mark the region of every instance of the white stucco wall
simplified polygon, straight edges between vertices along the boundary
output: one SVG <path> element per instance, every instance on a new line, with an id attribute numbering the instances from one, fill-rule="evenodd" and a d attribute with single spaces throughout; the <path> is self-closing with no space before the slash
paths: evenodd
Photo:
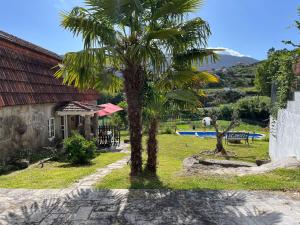
<path id="1" fill-rule="evenodd" d="M 300 103 L 300 98 L 296 98 L 296 101 L 289 103 L 287 109 L 283 109 L 278 112 L 277 120 L 271 118 L 270 129 L 270 137 L 269 154 L 272 160 L 276 161 L 277 160 L 288 157 L 297 157 L 300 161 L 300 111 L 297 110 Z"/>

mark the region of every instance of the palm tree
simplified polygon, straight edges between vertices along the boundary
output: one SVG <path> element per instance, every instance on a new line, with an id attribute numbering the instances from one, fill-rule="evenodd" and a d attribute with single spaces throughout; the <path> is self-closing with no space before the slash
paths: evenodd
<path id="1" fill-rule="evenodd" d="M 131 175 L 136 177 L 142 170 L 142 117 L 143 89 L 145 82 L 146 72 L 150 69 L 157 74 L 163 73 L 169 62 L 168 55 L 178 54 L 178 60 L 183 59 L 189 63 L 196 61 L 205 54 L 213 54 L 213 50 L 204 52 L 203 49 L 210 34 L 210 29 L 208 24 L 200 18 L 195 18 L 188 21 L 184 20 L 187 14 L 194 11 L 202 4 L 202 0 L 85 0 L 86 8 L 76 7 L 69 12 L 63 12 L 61 25 L 75 35 L 82 37 L 84 45 L 83 51 L 66 53 L 56 77 L 63 77 L 65 83 L 74 85 L 80 88 L 103 88 L 106 84 L 112 89 L 116 88 L 111 83 L 118 83 L 116 73 L 121 73 L 124 80 L 124 87 L 128 104 L 128 113 L 131 148 Z"/>
<path id="2" fill-rule="evenodd" d="M 207 72 L 199 72 L 193 68 L 188 70 L 188 68 L 185 70 L 170 70 L 166 73 L 159 76 L 150 76 L 150 81 L 146 84 L 145 107 L 145 116 L 148 123 L 147 155 L 148 155 L 146 167 L 146 171 L 150 172 L 152 176 L 156 176 L 157 164 L 158 143 L 157 138 L 158 129 L 161 116 L 169 113 L 172 108 L 172 111 L 177 111 L 188 108 L 193 109 L 201 104 L 198 97 L 203 93 L 199 90 L 204 84 L 211 83 L 215 83 L 219 81 L 217 77 Z M 181 64 L 180 68 L 183 68 Z"/>

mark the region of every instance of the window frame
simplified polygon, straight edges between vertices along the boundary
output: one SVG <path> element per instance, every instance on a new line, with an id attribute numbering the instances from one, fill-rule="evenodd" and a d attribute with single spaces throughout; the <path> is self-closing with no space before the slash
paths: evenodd
<path id="1" fill-rule="evenodd" d="M 51 140 L 55 138 L 55 119 L 56 118 L 52 117 L 48 119 L 48 139 Z"/>

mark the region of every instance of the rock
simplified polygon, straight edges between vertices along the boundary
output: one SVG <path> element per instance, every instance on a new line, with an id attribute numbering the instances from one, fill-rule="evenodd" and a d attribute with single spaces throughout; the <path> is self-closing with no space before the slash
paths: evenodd
<path id="1" fill-rule="evenodd" d="M 30 163 L 29 162 L 29 161 L 25 159 L 20 159 L 22 160 L 18 160 L 14 162 L 14 165 L 18 167 L 20 169 L 24 169 L 28 167 Z"/>
<path id="2" fill-rule="evenodd" d="M 260 165 L 266 164 L 271 162 L 271 160 L 256 160 L 256 165 L 258 166 L 262 166 Z"/>
<path id="3" fill-rule="evenodd" d="M 220 167 L 229 168 L 248 167 L 252 167 L 257 165 L 253 163 L 231 160 L 224 160 L 206 159 L 202 158 L 196 155 L 191 157 L 185 159 L 183 162 L 183 164 L 185 168 L 189 168 L 195 166 L 200 165 L 212 167 Z"/>

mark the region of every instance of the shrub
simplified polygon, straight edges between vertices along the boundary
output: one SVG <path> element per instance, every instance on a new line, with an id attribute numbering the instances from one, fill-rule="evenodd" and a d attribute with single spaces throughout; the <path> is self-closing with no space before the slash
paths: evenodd
<path id="1" fill-rule="evenodd" d="M 72 136 L 64 140 L 64 148 L 66 152 L 68 160 L 72 163 L 77 164 L 86 164 L 90 162 L 95 156 L 95 154 L 96 146 L 95 141 L 89 141 L 84 138 L 84 137 L 77 133 L 73 133 Z"/>
<path id="2" fill-rule="evenodd" d="M 118 106 L 121 106 L 119 107 L 123 108 L 123 110 L 118 112 L 118 114 L 122 122 L 122 127 L 123 125 L 126 130 L 128 127 L 128 117 L 127 113 L 128 115 L 127 108 L 128 110 L 128 105 L 126 101 L 123 101 L 119 103 Z"/>
<path id="3" fill-rule="evenodd" d="M 206 105 L 209 106 L 217 106 L 221 104 L 233 103 L 246 95 L 242 92 L 235 90 L 219 90 L 210 95 L 206 98 Z"/>
<path id="4" fill-rule="evenodd" d="M 164 127 L 161 132 L 161 134 L 174 134 L 175 133 L 175 129 L 172 129 L 172 128 L 168 126 L 169 127 Z"/>
<path id="5" fill-rule="evenodd" d="M 120 127 L 124 128 L 125 126 L 122 120 L 122 119 L 119 114 L 115 114 L 111 116 L 111 125 L 113 126 Z"/>
<path id="6" fill-rule="evenodd" d="M 261 125 L 265 125 L 269 119 L 271 108 L 271 101 L 269 97 L 263 96 L 254 96 L 250 97 L 246 97 L 242 98 L 235 103 L 229 104 L 220 105 L 219 107 L 215 107 L 207 108 L 200 109 L 200 113 L 202 117 L 210 115 L 213 112 L 218 114 L 220 119 L 226 120 L 230 120 L 233 112 L 235 110 L 238 112 L 239 116 L 243 121 L 252 122 L 256 122 Z"/>
<path id="7" fill-rule="evenodd" d="M 221 118 L 225 120 L 231 120 L 233 112 L 234 112 L 234 108 L 235 108 L 234 104 L 224 104 L 226 105 L 221 105 L 218 110 L 220 115 L 220 119 Z"/>
<path id="8" fill-rule="evenodd" d="M 254 120 L 258 121 L 263 122 L 269 119 L 271 107 L 271 101 L 269 97 L 263 96 L 256 96 L 252 97 L 246 97 L 239 100 L 235 105 L 235 106 L 238 111 L 241 118 L 244 119 Z"/>

